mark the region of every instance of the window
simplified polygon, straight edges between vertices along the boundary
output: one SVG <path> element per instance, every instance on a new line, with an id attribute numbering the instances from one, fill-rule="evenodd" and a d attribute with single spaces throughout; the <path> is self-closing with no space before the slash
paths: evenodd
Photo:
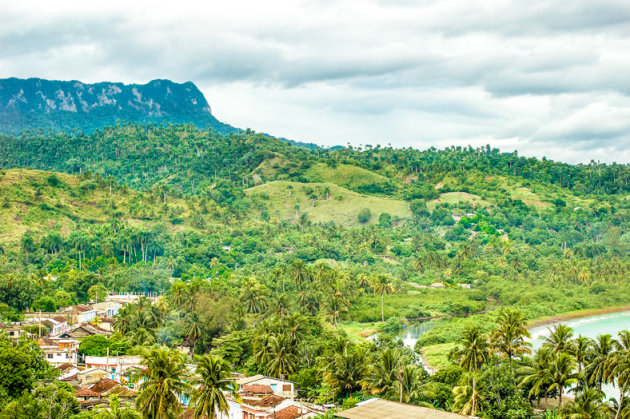
<path id="1" fill-rule="evenodd" d="M 285 392 L 289 392 L 293 389 L 291 389 L 291 385 L 289 384 L 284 384 L 283 387 L 283 391 Z"/>
<path id="2" fill-rule="evenodd" d="M 54 358 L 53 357 L 53 354 L 47 354 L 47 358 L 50 359 Z"/>

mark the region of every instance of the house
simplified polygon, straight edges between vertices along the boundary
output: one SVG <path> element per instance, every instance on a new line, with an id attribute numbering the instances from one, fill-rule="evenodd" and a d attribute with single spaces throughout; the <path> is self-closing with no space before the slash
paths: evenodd
<path id="1" fill-rule="evenodd" d="M 430 286 L 430 288 L 435 288 L 433 289 L 440 288 L 445 288 L 445 287 L 444 283 L 440 282 L 436 282 L 438 283 L 432 283 Z"/>
<path id="2" fill-rule="evenodd" d="M 119 311 L 122 307 L 121 303 L 114 301 L 106 301 L 103 302 L 91 304 L 91 308 L 96 312 L 96 317 L 112 318 L 118 315 Z"/>
<path id="3" fill-rule="evenodd" d="M 96 316 L 96 311 L 86 305 L 80 304 L 81 305 L 74 306 L 72 310 L 71 319 L 72 317 L 72 323 L 76 325 L 80 325 L 91 322 Z"/>
<path id="4" fill-rule="evenodd" d="M 239 391 L 243 391 L 246 386 L 259 385 L 268 385 L 272 390 L 273 394 L 292 399 L 296 396 L 295 388 L 293 383 L 289 381 L 261 375 L 255 375 L 255 376 L 239 378 L 236 381 L 239 386 Z"/>
<path id="5" fill-rule="evenodd" d="M 69 328 L 69 326 L 66 318 L 62 316 L 55 316 L 55 317 L 43 319 L 41 323 L 47 326 L 49 330 L 49 335 L 55 337 L 53 336 L 58 336 L 66 332 Z"/>
<path id="6" fill-rule="evenodd" d="M 99 328 L 109 332 L 113 332 L 114 330 L 113 325 L 115 320 L 112 318 L 103 317 L 99 317 L 100 325 L 99 323 Z"/>
<path id="7" fill-rule="evenodd" d="M 326 412 L 326 409 L 320 406 L 298 402 L 275 395 L 268 395 L 262 398 L 256 398 L 252 399 L 243 397 L 240 403 L 228 396 L 228 405 L 229 409 L 227 414 L 218 414 L 218 419 L 284 419 L 313 418 Z"/>
<path id="8" fill-rule="evenodd" d="M 86 356 L 84 362 L 87 368 L 99 368 L 107 371 L 112 379 L 119 380 L 127 374 L 128 370 L 142 368 L 142 357 L 138 356 L 112 356 L 108 357 L 94 356 Z"/>
<path id="9" fill-rule="evenodd" d="M 0 330 L 4 331 L 10 338 L 14 340 L 18 340 L 23 333 L 25 333 L 20 327 L 16 326 L 7 326 L 1 323 L 0 324 Z"/>
<path id="10" fill-rule="evenodd" d="M 108 376 L 109 374 L 108 372 L 100 368 L 88 368 L 77 373 L 77 381 L 80 386 L 86 386 L 91 385 L 99 381 L 103 378 Z"/>
<path id="11" fill-rule="evenodd" d="M 439 419 L 459 419 L 464 418 L 464 416 L 454 413 L 423 407 L 391 401 L 384 400 L 379 398 L 374 398 L 358 403 L 355 407 L 341 412 L 335 413 L 335 417 L 339 418 L 354 419 L 401 419 L 416 418 Z"/>
<path id="12" fill-rule="evenodd" d="M 38 343 L 43 352 L 45 360 L 53 366 L 60 366 L 66 364 L 77 365 L 77 354 L 80 343 L 78 340 L 72 339 L 63 339 L 44 336 L 39 339 Z"/>
<path id="13" fill-rule="evenodd" d="M 113 333 L 102 328 L 88 324 L 83 324 L 68 330 L 59 336 L 61 338 L 84 338 L 89 336 L 98 335 L 102 335 L 108 337 Z"/>

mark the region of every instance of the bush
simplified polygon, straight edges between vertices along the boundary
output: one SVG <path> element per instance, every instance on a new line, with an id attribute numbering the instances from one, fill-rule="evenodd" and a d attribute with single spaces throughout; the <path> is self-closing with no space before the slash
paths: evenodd
<path id="1" fill-rule="evenodd" d="M 368 222 L 371 218 L 371 212 L 369 209 L 365 208 L 358 213 L 358 221 L 363 224 Z"/>

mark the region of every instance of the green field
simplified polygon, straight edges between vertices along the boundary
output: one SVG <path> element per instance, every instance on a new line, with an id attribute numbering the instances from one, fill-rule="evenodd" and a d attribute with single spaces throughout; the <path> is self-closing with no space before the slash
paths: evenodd
<path id="1" fill-rule="evenodd" d="M 405 201 L 360 194 L 338 186 L 332 183 L 303 183 L 284 181 L 276 181 L 254 187 L 246 190 L 247 194 L 253 197 L 257 197 L 270 206 L 270 216 L 278 219 L 295 221 L 303 214 L 307 214 L 309 220 L 315 222 L 325 222 L 332 221 L 346 225 L 356 225 L 360 224 L 357 217 L 359 212 L 367 207 L 372 213 L 371 223 L 377 222 L 380 214 L 387 211 L 394 219 L 404 219 L 410 217 L 410 212 Z"/>

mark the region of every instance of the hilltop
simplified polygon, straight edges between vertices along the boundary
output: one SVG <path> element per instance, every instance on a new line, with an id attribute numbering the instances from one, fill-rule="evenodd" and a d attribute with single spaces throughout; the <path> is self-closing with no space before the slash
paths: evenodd
<path id="1" fill-rule="evenodd" d="M 27 129 L 73 130 L 78 129 L 89 133 L 101 128 L 114 125 L 119 121 L 166 123 L 191 123 L 201 128 L 208 127 L 222 133 L 233 132 L 238 130 L 219 121 L 212 115 L 210 106 L 204 96 L 192 82 L 178 83 L 168 80 L 153 80 L 146 84 L 128 84 L 109 82 L 88 84 L 77 81 L 57 81 L 34 78 L 27 79 L 9 78 L 0 80 L 0 133 L 19 133 Z"/>

